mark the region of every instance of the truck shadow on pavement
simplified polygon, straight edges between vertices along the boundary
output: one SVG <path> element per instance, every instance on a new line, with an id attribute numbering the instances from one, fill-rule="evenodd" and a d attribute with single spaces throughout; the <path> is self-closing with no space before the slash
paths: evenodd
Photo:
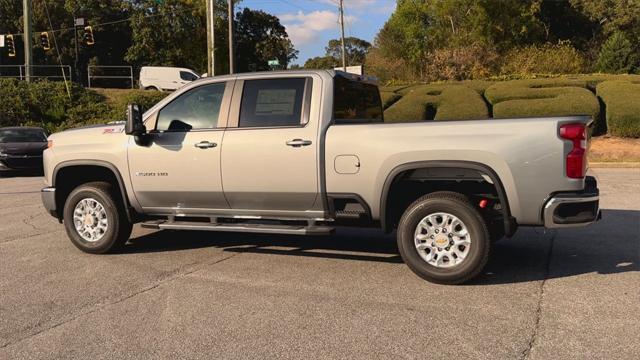
<path id="1" fill-rule="evenodd" d="M 526 282 L 574 276 L 587 273 L 612 274 L 640 271 L 640 211 L 628 210 L 603 210 L 603 220 L 588 227 L 550 231 L 534 228 L 521 228 L 513 238 L 503 240 L 493 245 L 490 259 L 482 274 L 467 285 L 491 285 Z M 225 252 L 323 258 L 330 259 L 401 264 L 402 260 L 398 252 L 394 234 L 383 234 L 380 230 L 339 228 L 333 236 L 304 237 L 291 235 L 280 235 L 171 231 L 160 231 L 132 239 L 119 254 L 177 251 L 211 247 L 222 248 Z"/>

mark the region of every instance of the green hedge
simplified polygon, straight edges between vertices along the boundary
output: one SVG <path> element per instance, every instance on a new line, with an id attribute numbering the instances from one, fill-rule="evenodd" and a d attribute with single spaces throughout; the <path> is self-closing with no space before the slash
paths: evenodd
<path id="1" fill-rule="evenodd" d="M 394 103 L 401 98 L 401 95 L 394 92 L 386 91 L 380 91 L 381 98 L 383 107 L 383 109 L 387 109 L 389 107 Z"/>
<path id="2" fill-rule="evenodd" d="M 486 99 L 493 105 L 493 118 L 525 117 L 530 116 L 557 116 L 582 114 L 593 116 L 597 121 L 600 110 L 600 106 L 596 97 L 587 87 L 587 81 L 574 79 L 537 79 L 533 80 L 520 80 L 496 83 L 487 89 L 484 94 Z"/>
<path id="3" fill-rule="evenodd" d="M 422 120 L 460 120 L 489 118 L 489 113 L 487 107 L 481 95 L 476 91 L 466 86 L 458 85 L 437 84 L 435 85 L 421 85 L 402 90 L 405 94 L 385 111 L 385 121 L 390 122 L 398 122 Z"/>
<path id="4" fill-rule="evenodd" d="M 610 135 L 618 136 L 640 138 L 640 81 L 637 83 L 619 80 L 601 82 L 597 87 L 597 94 L 602 100 L 605 105 L 605 114 L 607 128 Z"/>

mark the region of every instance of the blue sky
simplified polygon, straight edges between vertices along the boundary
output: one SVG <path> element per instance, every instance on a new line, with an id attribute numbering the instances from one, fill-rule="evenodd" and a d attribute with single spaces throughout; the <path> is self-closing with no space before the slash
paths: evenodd
<path id="1" fill-rule="evenodd" d="M 308 58 L 324 55 L 324 48 L 329 40 L 340 36 L 340 31 L 338 19 L 338 0 L 244 0 L 239 4 L 239 8 L 247 7 L 253 9 L 260 9 L 279 17 L 281 22 L 285 27 L 296 49 L 300 51 L 298 58 L 294 63 L 303 64 Z M 395 0 L 344 0 L 345 16 L 345 36 L 354 36 L 372 42 L 378 31 L 383 25 L 395 8 Z"/>

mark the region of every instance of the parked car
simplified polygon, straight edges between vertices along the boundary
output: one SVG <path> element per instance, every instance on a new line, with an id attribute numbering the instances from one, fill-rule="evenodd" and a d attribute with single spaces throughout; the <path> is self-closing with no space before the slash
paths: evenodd
<path id="1" fill-rule="evenodd" d="M 43 152 L 47 147 L 48 144 L 46 132 L 41 128 L 35 127 L 6 127 L 0 129 L 0 171 L 17 170 L 29 170 L 42 171 L 43 167 Z"/>
<path id="2" fill-rule="evenodd" d="M 142 67 L 140 73 L 139 80 L 141 89 L 150 90 L 163 90 L 174 91 L 187 84 L 200 78 L 193 70 L 185 68 L 171 67 Z"/>
<path id="3" fill-rule="evenodd" d="M 599 220 L 599 194 L 595 178 L 586 175 L 587 128 L 593 119 L 585 116 L 395 123 L 385 123 L 378 87 L 365 77 L 332 70 L 253 73 L 206 78 L 191 83 L 161 101 L 142 115 L 136 105 L 130 105 L 127 124 L 61 132 L 50 136 L 52 147 L 44 152 L 46 187 L 41 194 L 45 208 L 62 222 L 73 244 L 88 253 L 105 253 L 128 240 L 134 222 L 146 228 L 311 235 L 330 234 L 337 225 L 380 228 L 387 232 L 396 230 L 399 252 L 406 263 L 417 275 L 434 282 L 451 284 L 465 282 L 480 273 L 487 261 L 492 242 L 515 233 L 518 226 L 540 226 L 558 228 L 587 225 Z"/>

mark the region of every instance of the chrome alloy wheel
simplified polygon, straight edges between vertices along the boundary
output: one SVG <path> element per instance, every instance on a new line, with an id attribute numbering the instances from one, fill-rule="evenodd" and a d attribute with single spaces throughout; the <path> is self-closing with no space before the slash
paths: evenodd
<path id="1" fill-rule="evenodd" d="M 79 201 L 74 210 L 73 217 L 75 228 L 79 235 L 85 240 L 89 242 L 98 242 L 105 234 L 109 225 L 105 208 L 100 202 L 92 198 L 86 198 Z"/>
<path id="2" fill-rule="evenodd" d="M 471 238 L 466 225 L 457 217 L 448 213 L 438 212 L 426 216 L 417 225 L 414 236 L 415 247 L 422 259 L 431 265 L 440 268 L 450 268 L 462 263 L 469 253 L 471 242 Z"/>

